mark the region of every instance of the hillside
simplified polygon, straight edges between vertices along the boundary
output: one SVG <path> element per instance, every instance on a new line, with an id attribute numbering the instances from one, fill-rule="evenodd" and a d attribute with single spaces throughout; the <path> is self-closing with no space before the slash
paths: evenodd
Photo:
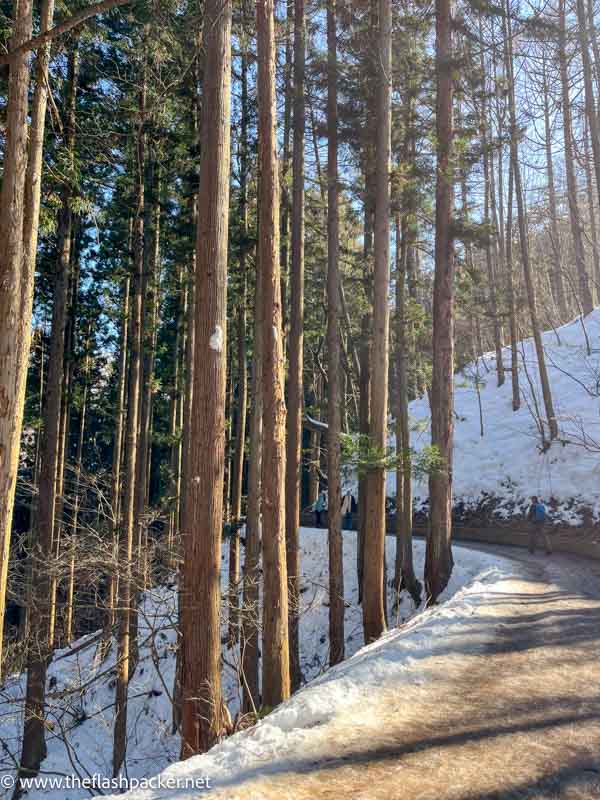
<path id="1" fill-rule="evenodd" d="M 535 406 L 542 407 L 537 359 L 532 338 L 519 343 L 519 378 L 522 403 L 519 411 L 512 412 L 511 356 L 509 347 L 503 350 L 504 365 L 508 368 L 504 385 L 497 387 L 495 354 L 487 353 L 464 369 L 455 379 L 455 449 L 454 480 L 455 502 L 471 509 L 484 502 L 496 507 L 499 514 L 505 516 L 522 513 L 531 494 L 537 494 L 554 507 L 556 518 L 572 524 L 580 524 L 588 508 L 595 520 L 600 519 L 600 308 L 586 317 L 544 333 L 543 339 L 560 437 L 547 451 L 543 451 L 535 417 Z M 410 409 L 414 446 L 418 450 L 429 443 L 429 406 L 427 397 L 412 402 Z M 428 493 L 426 480 L 414 483 L 417 503 L 426 501 Z M 389 474 L 388 493 L 395 496 L 395 476 Z"/>
<path id="2" fill-rule="evenodd" d="M 49 670 L 48 716 L 49 720 L 48 756 L 43 765 L 43 776 L 96 775 L 108 780 L 111 775 L 115 680 L 115 645 L 104 661 L 97 658 L 97 637 L 91 636 L 73 644 L 72 650 L 57 651 Z M 139 637 L 140 661 L 129 688 L 130 710 L 128 730 L 127 777 L 140 780 L 153 776 L 179 759 L 180 737 L 172 732 L 171 697 L 175 671 L 176 591 L 173 584 L 148 591 L 141 604 Z M 275 724 L 263 723 L 257 731 L 267 732 L 281 729 L 281 719 L 286 719 L 286 728 L 304 727 L 327 715 L 327 709 L 340 703 L 339 689 L 346 691 L 346 683 L 330 683 L 328 676 L 328 606 L 327 531 L 301 529 L 301 610 L 300 633 L 302 671 L 307 682 L 323 676 L 328 688 L 326 695 L 310 694 L 315 700 L 307 717 L 306 699 L 279 713 Z M 0 740 L 4 746 L 0 759 L 0 775 L 11 775 L 20 747 L 25 675 L 15 675 L 8 679 L 0 694 Z M 356 534 L 347 531 L 344 538 L 346 616 L 345 620 L 346 656 L 353 656 L 363 645 L 362 611 L 359 605 L 356 571 Z M 462 550 L 444 599 L 459 592 L 492 564 L 502 562 L 485 554 Z M 238 650 L 224 649 L 223 695 L 234 717 L 240 708 L 240 691 L 236 672 L 239 656 Z M 67 790 L 62 786 L 28 794 L 30 798 L 43 797 L 55 800 L 78 800 L 90 795 L 84 788 Z M 404 597 L 389 625 L 397 625 L 408 621 L 417 611 L 409 598 Z M 423 574 L 424 543 L 415 542 L 415 563 L 418 574 Z M 394 563 L 395 540 L 387 538 L 387 563 Z M 227 545 L 223 549 L 223 589 L 227 588 Z M 10 797 L 9 785 L 1 783 L 0 797 Z M 262 733 L 250 733 L 250 741 L 261 740 Z M 389 607 L 393 608 L 393 592 L 390 588 Z M 231 745 L 225 744 L 225 751 L 230 753 Z"/>

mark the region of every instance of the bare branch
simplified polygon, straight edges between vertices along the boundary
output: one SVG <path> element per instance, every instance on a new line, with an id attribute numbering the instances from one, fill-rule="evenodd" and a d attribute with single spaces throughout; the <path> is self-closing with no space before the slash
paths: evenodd
<path id="1" fill-rule="evenodd" d="M 9 65 L 16 56 L 36 49 L 80 25 L 91 17 L 96 16 L 117 7 L 131 4 L 134 0 L 101 0 L 77 12 L 43 33 L 23 43 L 6 54 L 0 56 L 0 65 Z"/>

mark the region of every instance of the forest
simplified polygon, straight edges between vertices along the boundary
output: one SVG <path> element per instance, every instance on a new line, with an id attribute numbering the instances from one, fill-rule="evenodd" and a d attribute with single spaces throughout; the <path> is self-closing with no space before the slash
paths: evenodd
<path id="1" fill-rule="evenodd" d="M 356 583 L 364 644 L 393 629 L 401 607 L 436 609 L 462 556 L 451 547 L 457 512 L 454 448 L 456 375 L 470 369 L 484 437 L 481 392 L 506 387 L 502 420 L 525 411 L 535 433 L 522 444 L 541 460 L 575 444 L 596 457 L 600 449 L 589 428 L 569 442 L 560 425 L 565 403 L 553 379 L 559 368 L 545 342 L 575 319 L 591 361 L 598 344 L 590 323 L 600 296 L 600 8 L 595 0 L 255 0 L 0 0 L 0 681 L 23 675 L 18 734 L 0 742 L 17 776 L 14 797 L 25 792 L 24 779 L 43 773 L 49 739 L 61 738 L 76 773 L 78 761 L 68 731 L 86 718 L 56 714 L 56 679 L 48 671 L 69 653 L 93 649 L 95 672 L 80 677 L 78 691 L 110 678 L 111 776 L 127 773 L 135 677 L 149 660 L 159 673 L 161 629 L 147 618 L 148 597 L 169 590 L 173 603 L 168 622 L 173 678 L 160 678 L 181 760 L 203 753 L 235 732 L 252 727 L 306 684 L 302 530 L 322 521 L 326 669 L 348 657 L 348 581 Z M 232 708 L 222 681 L 229 668 L 241 701 Z M 426 528 L 424 558 L 415 558 L 415 524 Z M 343 547 L 348 529 L 356 530 L 356 551 L 349 562 Z M 428 409 L 427 431 L 414 423 L 414 403 Z M 415 479 L 427 487 L 426 498 L 415 499 Z M 0 688 L 1 717 L 10 704 Z"/>

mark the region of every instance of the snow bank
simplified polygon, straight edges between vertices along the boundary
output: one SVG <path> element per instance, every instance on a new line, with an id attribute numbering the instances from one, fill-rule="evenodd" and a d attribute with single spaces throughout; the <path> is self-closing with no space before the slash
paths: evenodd
<path id="1" fill-rule="evenodd" d="M 361 687 L 397 678 L 407 670 L 410 653 L 427 642 L 430 635 L 443 635 L 438 622 L 456 606 L 448 605 L 436 611 L 436 624 L 428 611 L 410 636 L 393 634 L 333 671 L 328 670 L 328 564 L 326 531 L 301 530 L 302 561 L 300 638 L 302 672 L 312 685 L 250 732 L 231 739 L 212 752 L 208 763 L 215 778 L 237 763 L 240 770 L 254 754 L 258 760 L 274 750 L 290 734 L 294 743 L 339 710 L 340 703 L 360 697 Z M 48 756 L 43 765 L 44 774 L 111 776 L 114 695 L 115 689 L 115 647 L 105 661 L 98 661 L 93 637 L 86 638 L 90 646 L 70 656 L 67 650 L 57 653 L 49 669 L 49 719 L 54 729 L 48 732 Z M 176 614 L 174 586 L 156 588 L 145 596 L 140 608 L 140 662 L 129 688 L 127 776 L 140 779 L 155 775 L 179 759 L 180 738 L 171 732 L 171 696 L 175 667 L 175 624 Z M 25 676 L 13 676 L 0 691 L 0 738 L 6 749 L 0 753 L 0 797 L 10 796 L 1 776 L 11 775 L 20 747 Z M 353 656 L 364 644 L 356 572 L 356 533 L 346 531 L 344 538 L 346 655 Z M 480 575 L 501 563 L 488 554 L 459 548 L 456 557 L 456 566 L 445 598 L 460 593 L 452 603 L 458 603 L 464 587 Z M 239 709 L 240 697 L 234 668 L 240 656 L 236 651 L 225 650 L 224 695 L 233 714 Z M 61 788 L 31 791 L 27 797 L 54 800 L 79 800 L 90 795 L 84 788 Z M 390 621 L 393 626 L 415 618 L 416 610 L 410 599 L 404 599 Z M 417 574 L 423 574 L 424 543 L 415 542 L 415 563 Z M 395 540 L 387 537 L 387 564 L 394 564 Z M 227 580 L 227 547 L 224 547 L 223 574 L 224 588 Z"/>
<path id="2" fill-rule="evenodd" d="M 581 523 L 583 508 L 589 508 L 595 520 L 600 519 L 600 308 L 593 313 L 542 335 L 554 404 L 560 431 L 560 440 L 543 453 L 535 418 L 535 404 L 543 411 L 537 359 L 532 338 L 519 343 L 519 376 L 522 402 L 520 411 L 512 412 L 511 356 L 509 347 L 503 350 L 503 362 L 507 370 L 505 384 L 497 387 L 495 354 L 489 352 L 455 377 L 455 449 L 454 478 L 455 500 L 473 508 L 489 494 L 496 499 L 501 516 L 523 513 L 529 495 L 538 494 L 548 502 L 552 497 L 557 500 L 556 517 L 572 524 Z M 430 412 L 427 397 L 411 403 L 410 408 L 414 446 L 418 450 L 430 443 Z M 427 483 L 415 482 L 416 502 L 427 500 Z M 388 475 L 388 493 L 395 496 L 395 474 Z M 480 405 L 483 432 L 481 436 Z"/>
<path id="3" fill-rule="evenodd" d="M 254 727 L 230 738 L 207 753 L 170 767 L 161 776 L 162 788 L 132 791 L 126 796 L 134 800 L 197 800 L 201 794 L 188 788 L 164 790 L 167 783 L 203 781 L 207 776 L 213 789 L 226 788 L 231 790 L 248 778 L 286 770 L 299 760 L 304 763 L 319 754 L 319 747 L 345 718 L 351 720 L 353 714 L 363 722 L 369 715 L 369 699 L 408 684 L 421 684 L 435 678 L 435 648 L 452 632 L 451 642 L 458 658 L 486 646 L 481 637 L 482 626 L 477 618 L 478 611 L 494 593 L 509 591 L 515 565 L 501 558 L 457 548 L 458 573 L 447 593 L 454 595 L 443 605 L 423 613 L 401 627 L 391 631 L 375 643 L 361 649 L 346 661 L 316 679 Z M 456 591 L 458 581 L 471 578 L 469 583 Z"/>

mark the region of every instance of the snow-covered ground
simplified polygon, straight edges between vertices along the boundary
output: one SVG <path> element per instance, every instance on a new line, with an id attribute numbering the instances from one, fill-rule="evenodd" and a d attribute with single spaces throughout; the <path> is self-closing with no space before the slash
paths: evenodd
<path id="1" fill-rule="evenodd" d="M 375 643 L 361 649 L 344 662 L 313 681 L 254 727 L 230 738 L 206 754 L 169 767 L 160 776 L 161 786 L 134 790 L 127 796 L 134 800 L 196 800 L 202 793 L 193 787 L 208 781 L 213 789 L 226 791 L 220 797 L 242 798 L 256 795 L 236 792 L 236 786 L 248 779 L 293 769 L 295 765 L 316 762 L 338 736 L 343 736 L 358 724 L 366 729 L 378 727 L 378 700 L 391 691 L 397 697 L 403 686 L 425 684 L 436 677 L 434 649 L 448 636 L 457 659 L 466 658 L 481 646 L 482 609 L 492 596 L 500 592 L 504 598 L 510 593 L 513 579 L 518 578 L 518 566 L 504 559 L 457 547 L 458 566 L 447 594 L 449 598 L 443 605 L 415 616 L 412 620 L 391 631 Z M 422 559 L 422 550 L 419 545 L 419 563 Z"/>
<path id="2" fill-rule="evenodd" d="M 495 353 L 488 353 L 455 377 L 455 446 L 454 481 L 455 501 L 472 508 L 490 495 L 497 500 L 500 515 L 523 514 L 529 497 L 535 493 L 548 502 L 553 498 L 557 501 L 556 518 L 575 524 L 581 523 L 583 508 L 590 509 L 595 519 L 600 519 L 600 309 L 542 336 L 556 414 L 561 438 L 543 453 L 536 421 L 536 405 L 544 417 L 537 359 L 533 339 L 527 339 L 519 344 L 519 375 L 522 403 L 519 411 L 512 412 L 511 356 L 509 347 L 503 350 L 503 362 L 507 371 L 504 386 L 497 387 Z M 427 397 L 412 403 L 410 407 L 414 447 L 418 450 L 430 443 L 430 412 Z M 426 500 L 428 493 L 426 481 L 414 483 L 416 503 Z M 395 496 L 395 474 L 389 473 L 388 494 Z"/>
<path id="3" fill-rule="evenodd" d="M 416 650 L 424 652 L 433 637 L 443 636 L 447 620 L 458 621 L 472 613 L 474 598 L 484 597 L 486 585 L 510 573 L 513 564 L 484 553 L 457 547 L 456 566 L 444 599 L 453 598 L 433 612 L 418 614 L 411 601 L 404 599 L 389 625 L 405 624 L 375 644 L 361 650 L 363 643 L 361 609 L 357 604 L 356 537 L 351 531 L 344 534 L 346 618 L 346 653 L 353 657 L 332 671 L 327 669 L 328 647 L 327 532 L 302 529 L 302 573 L 301 657 L 303 673 L 310 685 L 251 730 L 237 735 L 211 751 L 209 755 L 170 768 L 173 775 L 201 778 L 206 773 L 216 785 L 226 775 L 230 781 L 252 767 L 266 768 L 266 761 L 282 748 L 298 747 L 317 725 L 341 712 L 350 703 L 358 702 L 367 688 L 404 680 L 419 681 L 418 661 L 412 661 Z M 54 778 L 67 775 L 111 777 L 111 765 L 114 691 L 114 649 L 106 660 L 98 663 L 94 643 L 72 655 L 58 651 L 49 671 L 50 720 L 54 729 L 48 733 L 48 756 L 43 765 L 43 773 Z M 130 686 L 127 774 L 129 778 L 150 778 L 178 760 L 180 741 L 171 731 L 171 697 L 174 675 L 174 586 L 150 591 L 140 607 L 140 663 Z M 0 739 L 4 745 L 0 760 L 0 797 L 10 794 L 1 777 L 10 775 L 14 758 L 18 757 L 22 722 L 23 676 L 9 679 L 0 694 Z M 239 691 L 234 668 L 238 654 L 227 650 L 223 689 L 233 715 L 239 708 Z M 90 796 L 85 788 L 68 789 L 64 787 L 33 792 L 27 796 L 65 800 Z M 415 542 L 416 573 L 423 573 L 424 544 Z M 395 541 L 387 537 L 387 563 L 393 566 Z M 153 797 L 168 797 L 163 786 Z M 197 788 L 183 796 L 199 797 Z"/>

